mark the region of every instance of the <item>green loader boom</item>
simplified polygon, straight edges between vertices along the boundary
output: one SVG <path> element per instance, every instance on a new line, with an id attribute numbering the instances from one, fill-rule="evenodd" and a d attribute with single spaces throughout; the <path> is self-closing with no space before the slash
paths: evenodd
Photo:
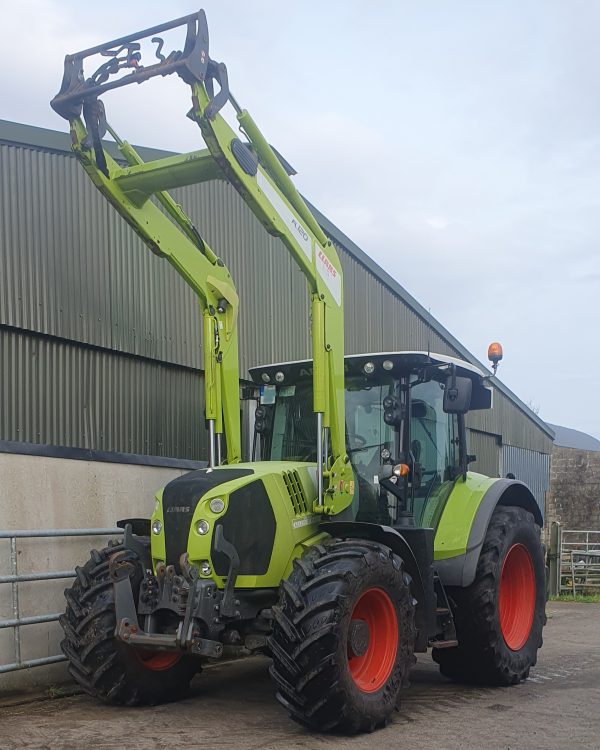
<path id="1" fill-rule="evenodd" d="M 220 434 L 226 433 L 227 465 L 240 462 L 239 387 L 237 328 L 239 301 L 231 276 L 222 260 L 210 248 L 187 215 L 166 190 L 226 176 L 271 235 L 279 237 L 306 277 L 311 298 L 311 322 L 313 357 L 313 407 L 318 421 L 318 485 L 314 513 L 337 515 L 351 504 L 354 491 L 353 477 L 345 447 L 343 383 L 344 376 L 343 299 L 342 269 L 336 250 L 311 213 L 279 159 L 247 111 L 241 108 L 229 90 L 226 66 L 208 57 L 208 31 L 204 11 L 66 57 L 62 88 L 52 102 L 53 109 L 70 122 L 73 150 L 94 184 L 156 254 L 167 259 L 198 295 L 203 316 L 206 419 L 209 426 L 209 466 L 219 464 Z M 209 149 L 144 163 L 129 143 L 122 141 L 107 122 L 104 105 L 98 97 L 112 89 L 176 72 L 191 88 L 192 106 L 188 116 L 196 122 Z M 148 67 L 141 64 L 140 41 L 154 35 L 180 27 L 187 28 L 183 51 L 175 51 Z M 122 166 L 111 157 L 101 137 L 107 132 L 113 136 L 127 166 Z M 83 77 L 83 62 L 97 55 L 110 57 L 89 78 Z M 220 112 L 228 103 L 233 107 L 239 128 L 247 140 L 241 140 Z M 330 462 L 326 462 L 322 446 L 330 439 Z"/>

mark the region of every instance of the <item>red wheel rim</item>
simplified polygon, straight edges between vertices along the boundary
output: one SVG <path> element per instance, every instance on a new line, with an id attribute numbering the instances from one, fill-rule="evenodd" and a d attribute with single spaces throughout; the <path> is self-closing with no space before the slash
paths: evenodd
<path id="1" fill-rule="evenodd" d="M 508 648 L 514 651 L 520 650 L 526 643 L 530 634 L 534 616 L 536 599 L 536 584 L 533 564 L 529 551 L 521 544 L 515 544 L 509 550 L 503 562 L 499 593 L 499 616 L 501 632 Z"/>
<path id="2" fill-rule="evenodd" d="M 136 652 L 144 667 L 152 671 L 164 671 L 172 667 L 180 660 L 181 656 L 179 653 L 176 653 L 164 651 L 156 651 L 140 650 Z"/>
<path id="3" fill-rule="evenodd" d="M 378 588 L 371 588 L 364 592 L 357 602 L 352 613 L 352 620 L 361 620 L 366 623 L 369 631 L 369 641 L 367 649 L 360 657 L 349 652 L 348 659 L 350 673 L 354 682 L 361 691 L 369 693 L 377 691 L 385 684 L 391 673 L 395 662 L 398 648 L 398 621 L 395 607 L 387 593 Z"/>

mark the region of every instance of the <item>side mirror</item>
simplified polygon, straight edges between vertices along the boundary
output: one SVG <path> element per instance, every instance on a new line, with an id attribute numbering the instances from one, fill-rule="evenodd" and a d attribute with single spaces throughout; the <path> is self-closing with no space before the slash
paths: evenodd
<path id="1" fill-rule="evenodd" d="M 470 378 L 456 376 L 453 372 L 446 380 L 443 402 L 443 409 L 445 413 L 456 414 L 464 414 L 468 412 L 470 407 L 472 390 L 472 382 Z"/>

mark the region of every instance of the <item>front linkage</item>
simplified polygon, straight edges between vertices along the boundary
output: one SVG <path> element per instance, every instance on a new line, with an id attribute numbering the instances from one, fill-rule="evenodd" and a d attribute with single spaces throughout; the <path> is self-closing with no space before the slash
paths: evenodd
<path id="1" fill-rule="evenodd" d="M 194 656 L 218 659 L 225 654 L 239 656 L 262 650 L 265 645 L 270 626 L 271 611 L 265 607 L 276 596 L 264 591 L 261 597 L 254 591 L 247 594 L 235 590 L 239 560 L 236 550 L 218 533 L 215 542 L 215 550 L 229 557 L 230 564 L 226 587 L 221 591 L 212 580 L 199 579 L 196 567 L 189 563 L 187 552 L 181 555 L 178 573 L 173 565 L 158 564 L 154 575 L 149 548 L 132 533 L 132 524 L 125 525 L 123 548 L 109 556 L 109 574 L 113 586 L 116 624 L 115 637 L 128 645 L 146 650 L 169 651 L 182 651 Z M 157 620 L 167 612 L 173 612 L 173 622 L 178 622 L 175 632 L 169 633 L 156 631 Z M 243 638 L 237 630 L 228 632 L 229 625 L 252 621 L 256 632 L 246 633 Z M 134 552 L 143 566 L 143 576 L 137 593 L 136 577 L 139 569 L 131 560 L 130 552 Z"/>

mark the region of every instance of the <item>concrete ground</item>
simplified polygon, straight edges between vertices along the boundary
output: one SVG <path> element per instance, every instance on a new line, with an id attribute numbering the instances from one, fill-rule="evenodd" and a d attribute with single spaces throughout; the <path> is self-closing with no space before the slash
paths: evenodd
<path id="1" fill-rule="evenodd" d="M 211 667 L 195 680 L 191 697 L 179 703 L 155 708 L 132 709 L 103 706 L 82 695 L 65 698 L 0 706 L 0 748 L 102 749 L 107 748 L 189 748 L 247 750 L 306 750 L 334 748 L 373 749 L 423 748 L 427 750 L 462 748 L 571 750 L 600 749 L 600 605 L 588 604 L 551 603 L 548 608 L 549 620 L 539 661 L 529 681 L 511 688 L 481 689 L 454 685 L 440 676 L 428 655 L 421 655 L 412 677 L 412 686 L 405 694 L 402 710 L 386 728 L 368 736 L 348 737 L 311 734 L 289 720 L 274 698 L 266 659 L 258 658 Z"/>

